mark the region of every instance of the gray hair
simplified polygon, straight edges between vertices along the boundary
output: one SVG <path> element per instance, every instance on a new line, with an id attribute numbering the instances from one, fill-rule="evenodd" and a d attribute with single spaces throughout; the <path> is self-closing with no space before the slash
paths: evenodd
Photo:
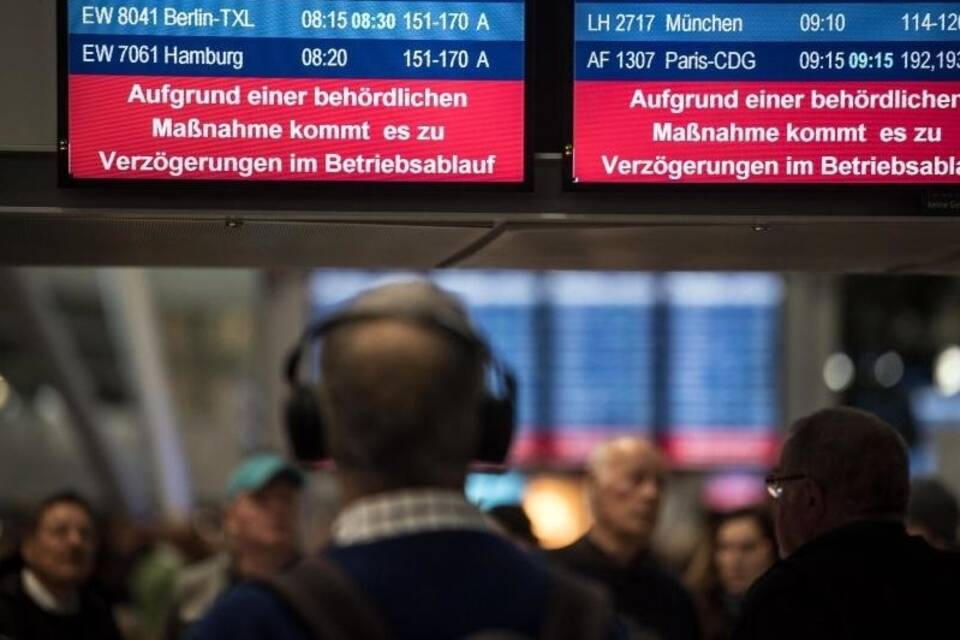
<path id="1" fill-rule="evenodd" d="M 852 518 L 903 518 L 906 512 L 909 495 L 909 464 L 907 448 L 904 440 L 894 428 L 876 416 L 864 411 L 845 407 L 824 409 L 797 421 L 793 426 L 784 451 L 783 462 L 793 472 L 805 473 L 822 486 L 825 492 L 837 498 L 846 516 Z"/>
<path id="2" fill-rule="evenodd" d="M 356 320 L 332 330 L 323 342 L 321 396 L 330 425 L 328 437 L 331 452 L 339 467 L 363 474 L 385 488 L 446 485 L 461 480 L 467 465 L 479 446 L 478 416 L 486 355 L 431 320 L 432 303 L 451 304 L 452 299 L 439 289 L 409 288 L 393 292 L 424 297 L 425 315 L 414 316 L 404 311 L 391 318 L 390 309 L 382 310 L 377 318 Z"/>
<path id="3" fill-rule="evenodd" d="M 607 475 L 612 462 L 617 455 L 630 450 L 648 450 L 656 454 L 659 459 L 660 453 L 652 441 L 644 437 L 628 435 L 611 438 L 598 445 L 590 452 L 585 465 L 588 473 L 595 479 L 601 479 Z"/>

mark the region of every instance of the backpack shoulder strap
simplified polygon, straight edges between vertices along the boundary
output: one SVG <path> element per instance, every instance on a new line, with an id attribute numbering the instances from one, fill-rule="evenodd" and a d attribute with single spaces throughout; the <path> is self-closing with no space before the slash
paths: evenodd
<path id="1" fill-rule="evenodd" d="M 541 636 L 542 640 L 605 640 L 615 628 L 615 615 L 606 593 L 598 586 L 558 571 L 555 575 L 555 582 L 548 608 L 545 624 Z"/>
<path id="2" fill-rule="evenodd" d="M 318 555 L 303 560 L 286 572 L 257 582 L 282 599 L 305 625 L 316 640 L 389 640 L 391 635 L 374 606 L 347 576 L 329 560 Z"/>

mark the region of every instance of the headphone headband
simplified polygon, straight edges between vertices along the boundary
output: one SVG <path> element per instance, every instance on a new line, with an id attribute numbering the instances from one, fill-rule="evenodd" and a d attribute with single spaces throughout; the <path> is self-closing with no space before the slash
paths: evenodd
<path id="1" fill-rule="evenodd" d="M 506 365 L 494 357 L 486 340 L 476 332 L 459 303 L 447 293 L 429 283 L 409 283 L 405 285 L 393 285 L 369 292 L 356 299 L 350 306 L 308 326 L 287 358 L 285 372 L 291 393 L 286 409 L 287 429 L 296 457 L 302 460 L 317 460 L 327 457 L 324 433 L 326 428 L 312 388 L 300 381 L 298 374 L 303 354 L 309 352 L 311 344 L 330 332 L 348 325 L 377 320 L 395 320 L 411 323 L 448 336 L 469 351 L 480 356 L 496 386 L 486 388 L 478 410 L 482 432 L 476 459 L 484 463 L 501 464 L 505 461 L 514 429 L 517 387 L 515 376 Z M 393 293 L 414 294 L 394 297 Z"/>

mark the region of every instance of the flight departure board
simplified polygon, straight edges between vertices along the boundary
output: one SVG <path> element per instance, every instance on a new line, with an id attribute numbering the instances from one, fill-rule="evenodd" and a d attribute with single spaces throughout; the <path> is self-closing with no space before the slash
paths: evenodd
<path id="1" fill-rule="evenodd" d="M 688 273 L 664 274 L 663 287 L 667 316 L 663 333 L 657 338 L 665 343 L 667 353 L 664 365 L 666 405 L 666 427 L 662 444 L 669 458 L 677 465 L 695 467 L 741 465 L 760 466 L 773 462 L 777 452 L 777 426 L 780 422 L 781 400 L 780 395 L 782 356 L 781 336 L 784 284 L 778 275 L 762 273 Z"/>
<path id="2" fill-rule="evenodd" d="M 66 100 L 61 147 L 66 155 L 66 176 L 76 179 L 521 183 L 526 180 L 526 7 L 524 1 L 374 0 L 63 0 L 61 61 L 65 64 Z"/>
<path id="3" fill-rule="evenodd" d="M 658 440 L 672 465 L 681 468 L 759 467 L 769 464 L 777 452 L 777 425 L 781 422 L 782 312 L 784 284 L 780 276 L 764 273 L 714 273 L 550 272 L 451 269 L 434 272 L 430 279 L 462 300 L 480 334 L 486 338 L 497 357 L 517 375 L 517 428 L 511 451 L 511 463 L 535 465 L 581 465 L 596 446 L 614 436 L 635 435 Z M 312 274 L 309 294 L 313 319 L 322 318 L 360 291 L 392 281 L 418 277 L 415 273 L 323 269 Z"/>
<path id="4" fill-rule="evenodd" d="M 960 181 L 960 2 L 832 2 L 614 2 L 575 0 L 572 180 L 576 183 L 841 183 L 954 184 Z"/>

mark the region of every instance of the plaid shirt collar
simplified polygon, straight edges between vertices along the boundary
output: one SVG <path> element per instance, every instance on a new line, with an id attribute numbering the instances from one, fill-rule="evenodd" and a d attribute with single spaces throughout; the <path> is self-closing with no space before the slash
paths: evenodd
<path id="1" fill-rule="evenodd" d="M 339 546 L 367 543 L 400 536 L 431 531 L 450 530 L 469 530 L 492 531 L 490 523 L 485 515 L 466 501 L 462 493 L 450 490 L 430 489 L 393 491 L 358 500 L 344 510 L 332 525 L 332 542 Z"/>

